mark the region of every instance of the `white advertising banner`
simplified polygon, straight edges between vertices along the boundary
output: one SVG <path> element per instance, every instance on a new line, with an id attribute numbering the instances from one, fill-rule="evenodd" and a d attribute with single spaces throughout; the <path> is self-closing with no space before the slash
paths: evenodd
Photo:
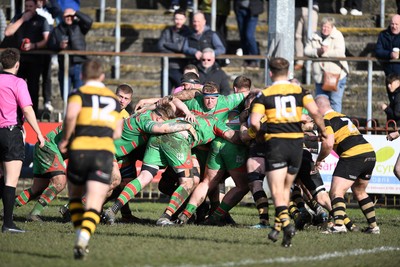
<path id="1" fill-rule="evenodd" d="M 371 179 L 367 188 L 367 193 L 382 194 L 400 194 L 400 182 L 393 173 L 393 169 L 400 152 L 400 138 L 391 142 L 386 140 L 386 135 L 364 135 L 365 139 L 372 144 L 376 153 L 377 161 Z M 338 157 L 336 153 L 332 151 L 330 155 L 327 157 L 322 165 L 322 169 L 320 172 L 327 190 L 330 190 L 332 175 L 338 161 Z"/>

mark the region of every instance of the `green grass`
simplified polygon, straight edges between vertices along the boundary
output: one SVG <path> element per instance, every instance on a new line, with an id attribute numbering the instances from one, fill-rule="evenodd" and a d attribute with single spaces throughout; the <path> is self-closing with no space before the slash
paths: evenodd
<path id="1" fill-rule="evenodd" d="M 62 223 L 57 210 L 63 202 L 56 201 L 42 213 L 44 218 L 49 221 L 44 223 L 24 222 L 24 218 L 33 206 L 33 202 L 14 211 L 17 225 L 29 231 L 24 234 L 13 235 L 9 234 L 0 234 L 0 266 L 58 266 L 172 266 L 207 266 L 211 267 L 218 266 L 323 266 L 396 266 L 400 261 L 400 210 L 377 208 L 377 216 L 381 231 L 381 235 L 368 235 L 361 233 L 351 233 L 336 235 L 323 235 L 315 227 L 297 233 L 293 240 L 292 248 L 281 248 L 280 241 L 273 243 L 265 238 L 269 231 L 251 229 L 247 227 L 257 222 L 256 208 L 240 206 L 234 208 L 231 212 L 239 227 L 217 227 L 188 225 L 183 227 L 162 228 L 154 226 L 155 222 L 164 210 L 166 203 L 130 203 L 135 215 L 150 221 L 149 225 L 126 225 L 120 224 L 113 226 L 99 225 L 90 242 L 90 254 L 85 262 L 76 262 L 71 255 L 74 241 L 74 232 L 70 223 Z M 361 227 L 367 226 L 360 209 L 348 209 L 349 216 Z"/>

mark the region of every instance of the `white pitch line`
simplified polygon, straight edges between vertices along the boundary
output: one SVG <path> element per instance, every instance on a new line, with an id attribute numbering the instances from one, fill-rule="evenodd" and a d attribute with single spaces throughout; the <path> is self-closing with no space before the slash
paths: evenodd
<path id="1" fill-rule="evenodd" d="M 385 252 L 392 251 L 400 251 L 400 247 L 388 247 L 384 246 L 370 249 L 357 249 L 349 251 L 340 252 L 336 251 L 319 255 L 312 256 L 298 257 L 280 257 L 268 259 L 260 260 L 255 260 L 249 259 L 243 260 L 236 262 L 229 262 L 214 264 L 193 265 L 191 264 L 173 265 L 175 267 L 221 267 L 242 266 L 260 264 L 288 263 L 296 262 L 319 261 L 326 260 L 332 258 L 344 257 L 349 256 L 357 256 L 367 254 L 372 254 Z M 168 267 L 173 266 L 171 265 L 164 265 L 164 267 Z"/>

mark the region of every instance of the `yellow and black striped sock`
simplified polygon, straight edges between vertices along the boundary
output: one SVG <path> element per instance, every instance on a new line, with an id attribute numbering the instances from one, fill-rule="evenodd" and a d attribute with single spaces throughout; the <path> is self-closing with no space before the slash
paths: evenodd
<path id="1" fill-rule="evenodd" d="M 344 220 L 346 213 L 346 206 L 344 198 L 338 197 L 336 197 L 331 201 L 332 205 L 332 212 L 334 220 L 335 225 L 337 226 L 341 226 L 344 224 Z"/>
<path id="2" fill-rule="evenodd" d="M 294 187 L 291 194 L 291 200 L 295 202 L 298 208 L 301 209 L 305 207 L 305 203 L 303 198 L 302 195 L 301 189 L 297 186 L 294 186 Z"/>
<path id="3" fill-rule="evenodd" d="M 261 190 L 254 193 L 253 196 L 256 206 L 257 209 L 259 213 L 259 218 L 261 223 L 263 223 L 268 224 L 269 220 L 268 209 L 269 204 L 268 203 L 268 199 L 266 194 L 264 190 Z"/>
<path id="4" fill-rule="evenodd" d="M 289 204 L 289 213 L 292 218 L 295 219 L 300 215 L 300 212 L 295 202 L 294 201 L 290 201 Z"/>
<path id="5" fill-rule="evenodd" d="M 79 229 L 81 228 L 84 211 L 84 207 L 80 198 L 75 198 L 77 199 L 71 199 L 69 203 L 69 208 L 71 216 L 71 220 L 75 229 Z"/>
<path id="6" fill-rule="evenodd" d="M 375 210 L 374 205 L 372 201 L 369 196 L 359 201 L 359 205 L 364 215 L 365 216 L 370 227 L 373 228 L 377 226 Z"/>
<path id="7" fill-rule="evenodd" d="M 99 224 L 100 220 L 100 213 L 97 211 L 93 209 L 88 209 L 90 210 L 85 211 L 83 215 L 81 230 L 87 232 L 89 235 L 89 237 L 94 234 L 97 224 Z"/>

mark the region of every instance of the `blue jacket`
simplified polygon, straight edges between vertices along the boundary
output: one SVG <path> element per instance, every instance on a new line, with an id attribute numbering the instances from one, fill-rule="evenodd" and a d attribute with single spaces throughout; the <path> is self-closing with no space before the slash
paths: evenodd
<path id="1" fill-rule="evenodd" d="M 390 59 L 390 55 L 391 53 L 393 48 L 396 47 L 400 48 L 400 34 L 396 35 L 395 35 L 391 33 L 390 26 L 385 30 L 383 31 L 379 34 L 376 46 L 376 57 L 382 59 Z M 382 64 L 386 76 L 390 74 L 391 73 L 400 73 L 400 62 L 396 63 L 382 62 Z"/>

